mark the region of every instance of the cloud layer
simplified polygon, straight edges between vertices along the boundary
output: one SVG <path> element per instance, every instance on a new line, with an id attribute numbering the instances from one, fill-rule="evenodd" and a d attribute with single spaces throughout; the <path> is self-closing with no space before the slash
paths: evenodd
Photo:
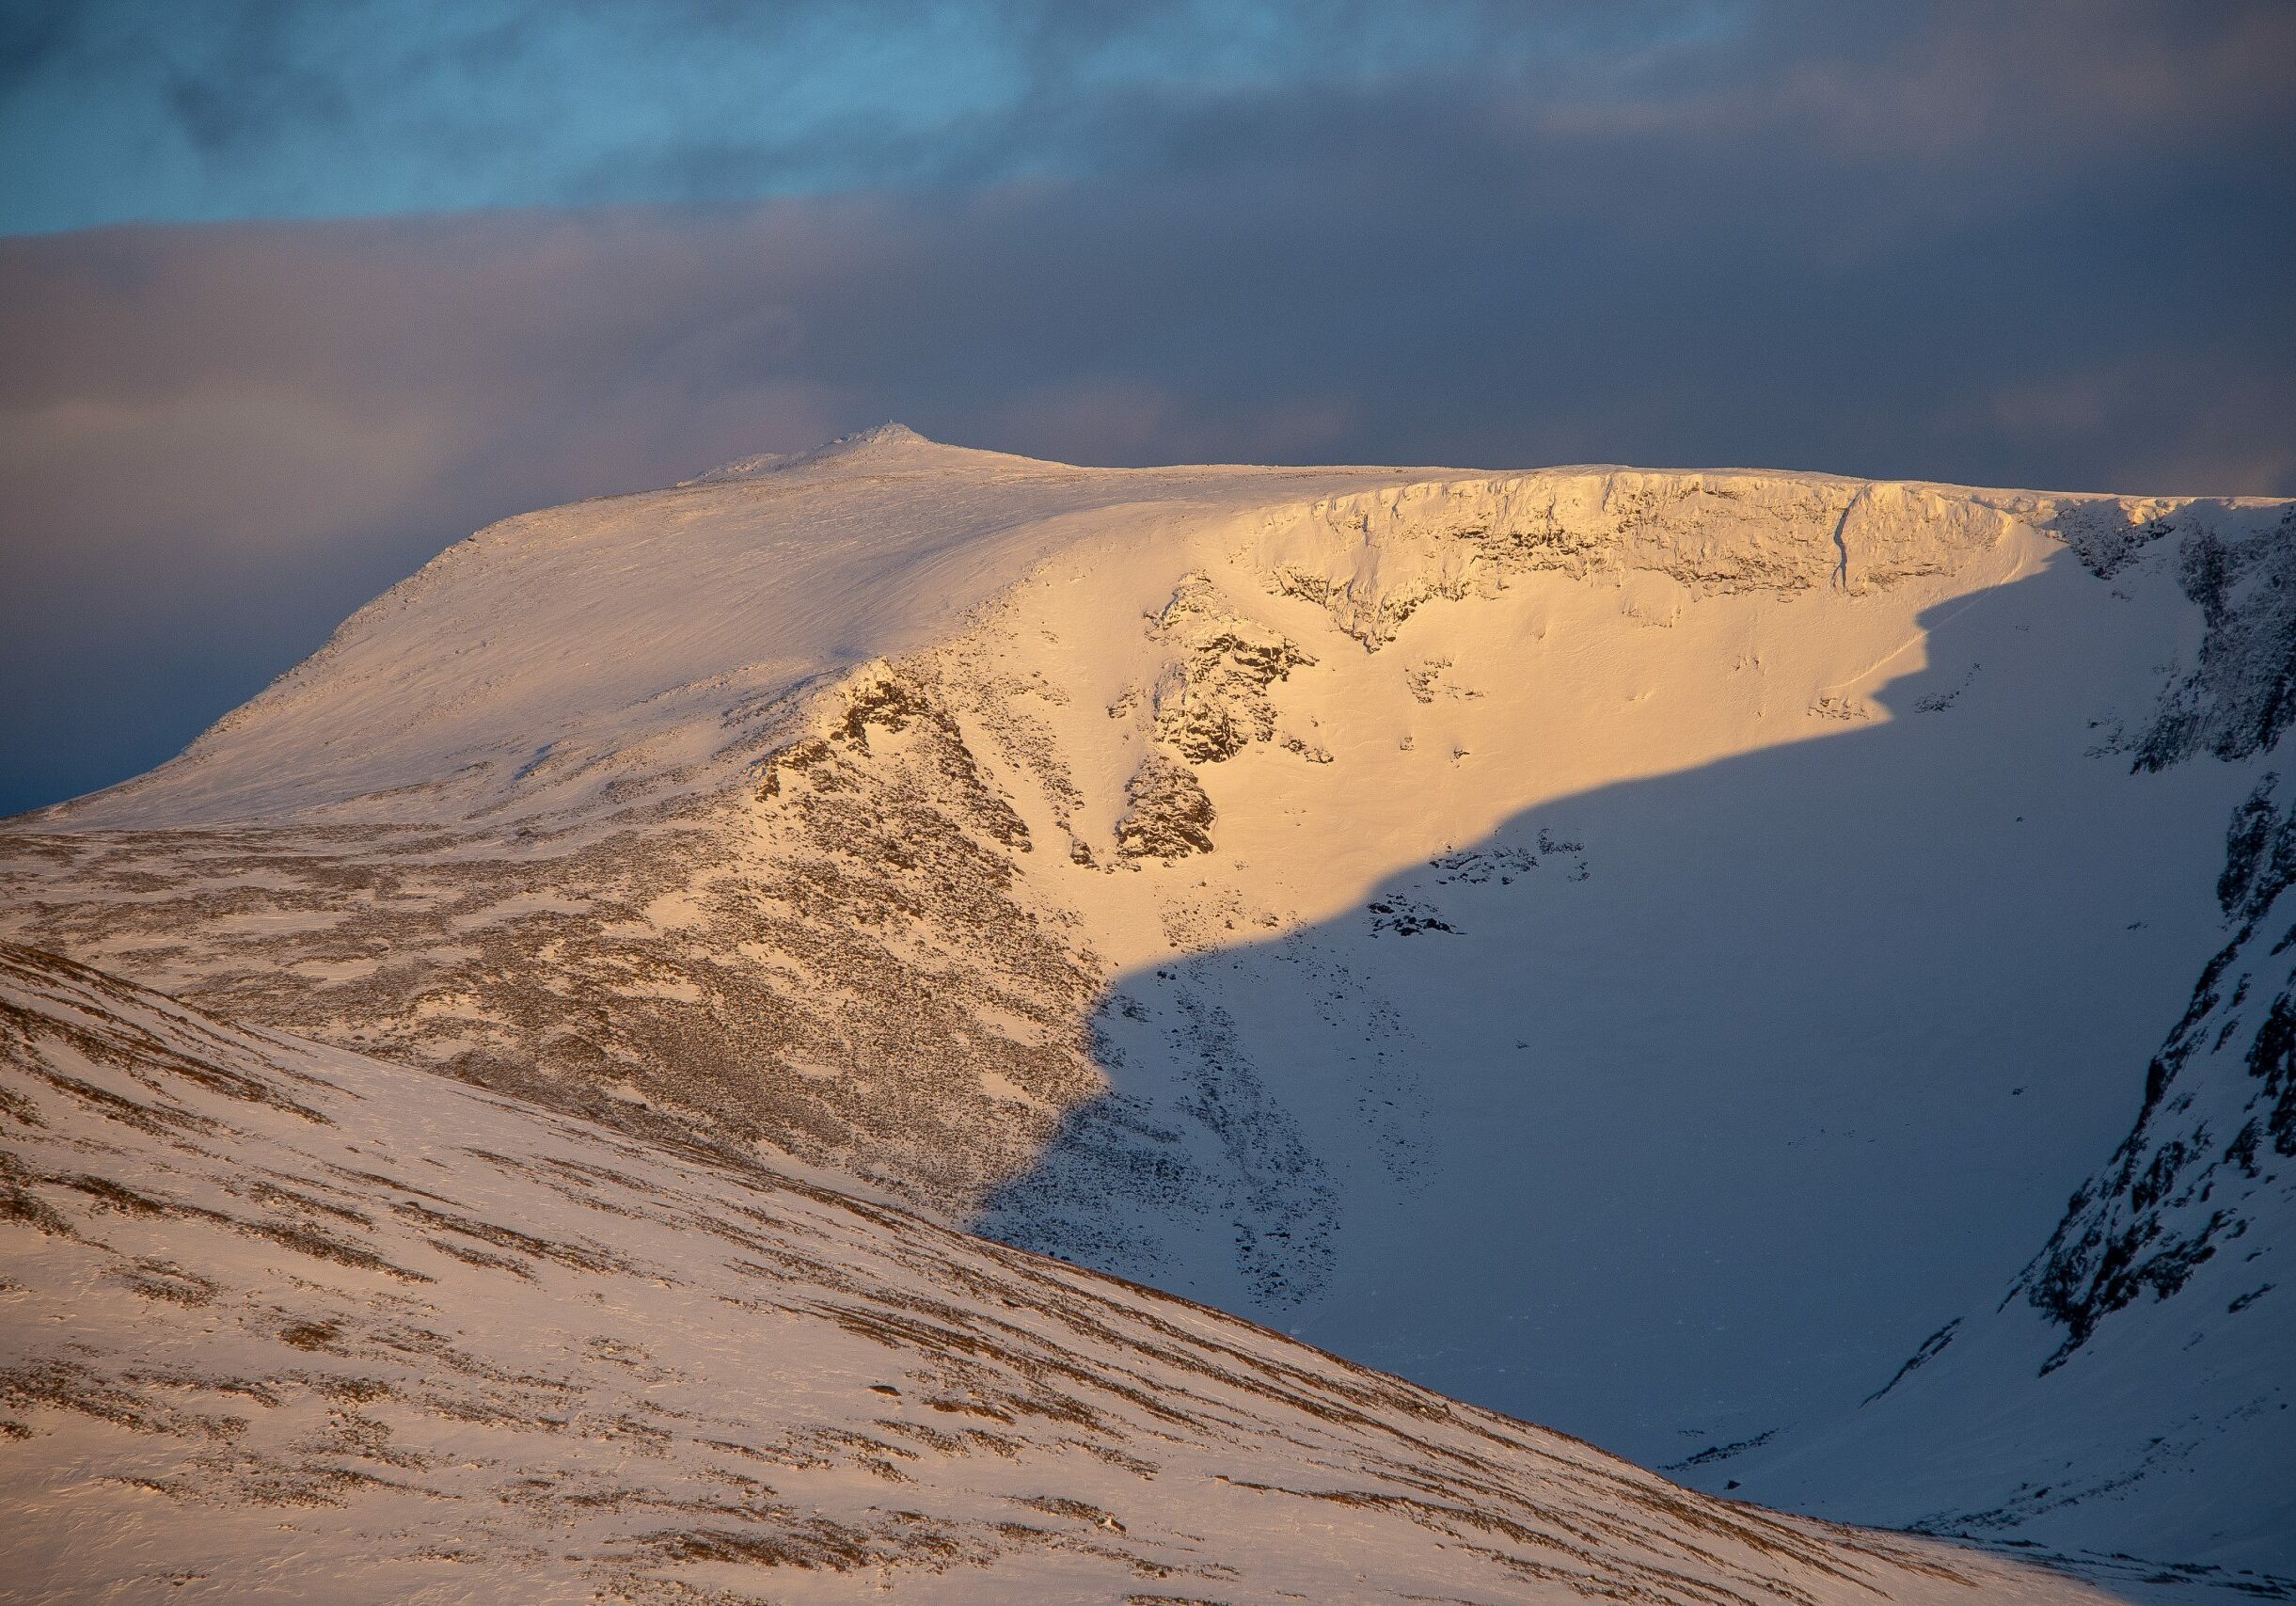
<path id="1" fill-rule="evenodd" d="M 335 139 L 383 140 L 413 175 L 474 166 L 490 199 L 817 191 L 779 200 L 103 230 L 0 241 L 0 810 L 32 805 L 147 768 L 320 641 L 338 617 L 480 522 L 552 501 L 664 483 L 736 454 L 799 446 L 891 417 L 947 439 L 1093 463 L 1218 459 L 1775 466 L 2001 484 L 2155 491 L 2296 492 L 2296 315 L 2290 312 L 2296 9 L 2111 4 L 1956 8 L 1679 5 L 1605 8 L 1436 7 L 1427 39 L 1396 43 L 1391 7 L 1124 9 L 1069 6 L 926 8 L 995 22 L 967 85 L 879 129 L 899 151 L 695 117 L 639 127 L 625 150 L 483 154 L 497 112 L 455 134 L 405 101 L 386 128 L 293 24 L 246 33 L 244 103 L 204 125 L 181 95 L 147 120 L 198 153 L 207 212 L 263 211 L 245 197 Z M 92 24 L 0 33 L 0 103 L 19 109 L 70 79 Z M 833 36 L 843 11 L 794 7 L 778 40 Z M 748 12 L 692 4 L 698 39 Z M 384 76 L 451 78 L 379 52 Z M 651 164 L 651 177 L 605 183 L 617 161 Z M 818 146 L 817 183 L 782 182 Z M 175 62 L 179 88 L 224 71 Z"/>

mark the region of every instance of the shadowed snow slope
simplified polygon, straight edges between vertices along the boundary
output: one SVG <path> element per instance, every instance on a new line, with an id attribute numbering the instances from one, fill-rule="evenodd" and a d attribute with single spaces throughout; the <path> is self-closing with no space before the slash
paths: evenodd
<path id="1" fill-rule="evenodd" d="M 1838 1528 L 1690 1493 L 1573 1440 L 1446 1400 L 1198 1307 L 950 1232 L 772 1169 L 648 1142 L 343 1052 L 233 1028 L 99 974 L 24 949 L 0 946 L 0 1228 L 9 1247 L 0 1296 L 0 1566 L 10 1600 L 351 1601 L 841 1600 L 1378 1600 L 2075 1602 L 2081 1586 L 1934 1543 Z"/>
<path id="2" fill-rule="evenodd" d="M 1458 1395 L 1812 1509 L 2222 1569 L 2291 1572 L 2286 1442 L 2288 1297 L 2271 1293 L 2294 1152 L 2278 806 L 2261 787 L 2296 704 L 2296 532 L 2287 502 L 2053 495 L 1750 471 L 1078 469 L 941 446 L 893 427 L 793 457 L 747 460 L 674 489 L 535 513 L 480 533 L 349 620 L 324 650 L 153 773 L 0 831 L 0 931 L 248 1021 L 456 1077 L 652 1140 L 664 1133 L 839 1176 L 841 1189 L 1204 1300 Z M 1982 1448 L 2015 1404 L 2019 1455 Z"/>

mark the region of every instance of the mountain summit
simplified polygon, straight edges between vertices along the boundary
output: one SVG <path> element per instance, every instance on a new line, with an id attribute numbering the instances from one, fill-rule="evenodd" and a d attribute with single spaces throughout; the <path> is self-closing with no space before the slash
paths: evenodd
<path id="1" fill-rule="evenodd" d="M 884 472 L 927 472 L 958 467 L 1042 469 L 1062 467 L 1004 453 L 948 445 L 932 440 L 902 423 L 891 421 L 845 436 L 810 450 L 786 453 L 764 453 L 739 459 L 711 469 L 687 485 L 707 485 L 831 464 L 849 471 Z"/>

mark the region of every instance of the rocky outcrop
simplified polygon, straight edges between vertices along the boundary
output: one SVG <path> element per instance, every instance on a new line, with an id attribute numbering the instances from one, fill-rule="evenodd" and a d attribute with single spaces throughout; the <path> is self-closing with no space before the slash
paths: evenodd
<path id="1" fill-rule="evenodd" d="M 1211 829 L 1217 811 L 1191 769 L 1160 754 L 1151 754 L 1127 785 L 1128 811 L 1117 825 L 1118 852 L 1129 859 L 1175 859 L 1212 851 Z"/>
<path id="2" fill-rule="evenodd" d="M 2296 880 L 2296 812 L 2274 803 L 2275 777 L 2268 776 L 2231 819 L 2218 897 L 2237 933 L 2203 970 L 2184 1014 L 2150 1063 L 2137 1121 L 2112 1159 L 2071 1198 L 2063 1222 L 2017 1285 L 2031 1305 L 2063 1330 L 2062 1342 L 2043 1366 L 2051 1371 L 2089 1342 L 2108 1318 L 2143 1297 L 2167 1299 L 2178 1294 L 2199 1266 L 2254 1231 L 2282 1232 L 2296 1210 L 2296 915 L 2285 896 Z"/>
<path id="3" fill-rule="evenodd" d="M 2206 632 L 2193 668 L 2165 690 L 2156 720 L 2136 747 L 2133 763 L 2139 770 L 2157 770 L 2202 754 L 2227 760 L 2245 758 L 2273 748 L 2296 718 L 2296 510 L 2291 510 L 2272 528 L 2228 537 L 2205 525 L 2187 533 L 2178 555 L 2178 575 L 2187 596 L 2200 608 Z"/>
<path id="4" fill-rule="evenodd" d="M 1180 654 L 1155 691 L 1152 726 L 1154 739 L 1189 764 L 1219 763 L 1253 743 L 1275 739 L 1276 720 L 1268 689 L 1316 660 L 1277 630 L 1221 608 L 1209 580 L 1197 573 L 1184 579 L 1164 610 L 1148 623 L 1150 639 L 1172 644 Z"/>
<path id="5" fill-rule="evenodd" d="M 1547 570 L 1581 577 L 1605 570 L 1660 573 L 1701 594 L 1765 591 L 1790 594 L 1831 585 L 1857 593 L 1919 575 L 1947 572 L 2002 537 L 2012 520 L 2010 510 L 1957 488 L 1806 476 L 1598 469 L 1441 482 L 1333 498 L 1270 517 L 1255 548 L 1272 591 L 1316 602 L 1370 651 L 1388 644 L 1402 622 L 1428 603 L 1502 590 L 1511 578 Z"/>

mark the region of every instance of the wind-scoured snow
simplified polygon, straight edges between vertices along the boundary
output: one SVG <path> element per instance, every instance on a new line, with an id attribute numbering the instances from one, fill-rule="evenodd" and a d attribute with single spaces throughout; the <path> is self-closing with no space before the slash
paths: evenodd
<path id="1" fill-rule="evenodd" d="M 2256 1200 L 2278 1185 L 2225 1157 L 2275 978 L 2274 930 L 2238 941 L 2256 985 L 2158 1109 L 2145 1072 L 2226 939 L 2225 831 L 2277 761 L 2296 647 L 2278 583 L 2289 503 L 1991 490 L 1748 470 L 1084 469 L 941 446 L 894 428 L 651 493 L 526 515 L 464 542 L 346 623 L 326 648 L 151 775 L 0 831 L 0 931 L 260 1024 L 462 1080 L 626 1134 L 791 1157 L 868 1198 L 1180 1293 L 1719 1488 L 1778 1465 L 1777 1501 L 2072 1551 L 2120 1550 L 2253 1584 L 2296 1569 L 2258 1479 L 2244 1402 L 2285 1399 L 2267 1340 L 2221 1344 L 2225 1362 L 2169 1372 L 2115 1346 L 2156 1314 L 2201 1344 L 2272 1331 L 2273 1297 L 2213 1293 L 2230 1248 L 2183 1282 L 2147 1274 L 2046 1377 L 2074 1322 L 2030 1296 L 2063 1282 L 2073 1312 L 2110 1304 L 2128 1221 L 2188 1231 L 2130 1193 L 2163 1143 L 2181 1143 Z M 1925 1423 L 2018 1420 L 2025 1460 L 1961 1455 L 1962 1429 L 1856 1447 L 1919 1383 Z M 2005 1289 L 2034 1362 L 1964 1368 Z M 2089 1466 L 2074 1495 L 2031 1496 L 2047 1458 Z M 2150 1380 L 2159 1412 L 2120 1418 L 2110 1375 Z M 2155 1419 L 2184 1424 L 2174 1462 L 2130 1437 Z M 2280 1230 L 2246 1203 L 2244 1255 Z"/>

